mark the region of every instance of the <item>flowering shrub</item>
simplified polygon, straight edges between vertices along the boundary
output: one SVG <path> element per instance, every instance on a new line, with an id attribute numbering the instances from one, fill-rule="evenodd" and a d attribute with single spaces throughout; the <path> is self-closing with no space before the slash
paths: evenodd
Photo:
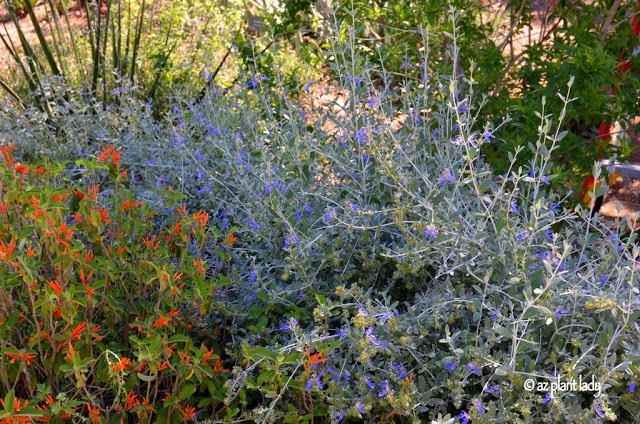
<path id="1" fill-rule="evenodd" d="M 1 135 L 21 140 L 20 153 L 35 158 L 50 152 L 73 163 L 19 165 L 5 147 L 3 215 L 3 296 L 17 306 L 1 312 L 7 353 L 2 357 L 3 393 L 13 417 L 32 404 L 46 409 L 42 414 L 79 414 L 97 421 L 163 422 L 194 418 L 227 421 L 306 423 L 313 421 L 489 422 L 633 420 L 640 411 L 637 383 L 640 341 L 636 235 L 624 232 L 628 219 L 611 229 L 582 209 L 567 210 L 564 198 L 551 191 L 551 156 L 566 133 L 562 129 L 574 79 L 559 98 L 565 104 L 559 116 L 549 116 L 542 100 L 537 139 L 531 141 L 528 168 L 517 167 L 514 154 L 507 174 L 495 175 L 479 153 L 501 129 L 475 121 L 481 106 L 473 103 L 473 72 L 467 80 L 468 97 L 458 92 L 458 78 L 436 75 L 392 85 L 383 68 L 354 73 L 352 63 L 342 59 L 334 62 L 335 85 L 342 97 L 321 105 L 310 93 L 315 82 L 294 93 L 282 81 L 254 73 L 238 89 L 212 88 L 201 102 L 180 98 L 168 117 L 157 123 L 143 104 L 123 99 L 122 109 L 94 115 L 71 114 L 57 132 L 58 143 L 37 143 L 53 136 L 44 125 L 33 129 L 24 122 L 39 122 L 36 114 L 5 122 Z M 530 390 L 528 379 L 551 383 L 557 378 L 600 382 L 600 391 Z M 332 55 L 344 59 L 350 45 L 336 42 Z M 372 84 L 373 74 L 382 75 L 383 84 Z"/>
<path id="2" fill-rule="evenodd" d="M 189 419 L 196 416 L 194 394 L 205 379 L 210 398 L 197 406 L 215 408 L 219 405 L 227 368 L 222 357 L 220 339 L 202 316 L 211 311 L 217 285 L 211 283 L 202 260 L 202 248 L 207 243 L 224 243 L 231 249 L 231 230 L 215 238 L 207 226 L 208 214 L 201 212 L 190 215 L 176 206 L 171 227 L 155 231 L 150 221 L 154 214 L 145 202 L 132 200 L 132 194 L 126 187 L 126 175 L 114 146 L 105 147 L 92 162 L 81 161 L 87 179 L 94 182 L 101 173 L 112 179 L 114 189 L 110 198 L 103 198 L 99 184 L 82 185 L 64 181 L 62 166 L 46 162 L 31 164 L 18 163 L 12 155 L 13 145 L 0 148 L 3 158 L 0 168 L 1 205 L 0 264 L 2 306 L 0 310 L 0 376 L 3 394 L 1 422 L 7 423 L 89 418 L 91 422 L 170 422 L 168 417 Z"/>

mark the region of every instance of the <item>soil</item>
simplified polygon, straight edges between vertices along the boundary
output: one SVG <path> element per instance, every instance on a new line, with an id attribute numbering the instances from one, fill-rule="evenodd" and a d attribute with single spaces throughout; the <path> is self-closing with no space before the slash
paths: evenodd
<path id="1" fill-rule="evenodd" d="M 21 51 L 20 43 L 17 30 L 11 19 L 9 12 L 4 5 L 0 7 L 0 32 L 4 37 L 8 36 L 12 43 Z M 81 31 L 87 28 L 86 17 L 86 12 L 79 2 L 70 2 L 67 13 L 71 27 Z M 49 36 L 55 27 L 53 21 L 49 22 L 48 18 L 49 6 L 45 7 L 45 3 L 39 2 L 34 8 L 34 12 L 45 37 Z M 33 25 L 29 16 L 25 14 L 19 18 L 19 25 L 30 44 L 35 45 L 39 44 Z M 0 40 L 0 76 L 10 67 L 16 65 L 5 45 Z M 67 27 L 64 16 L 60 16 L 60 21 L 65 31 Z M 63 32 L 63 36 L 69 36 L 68 32 Z"/>

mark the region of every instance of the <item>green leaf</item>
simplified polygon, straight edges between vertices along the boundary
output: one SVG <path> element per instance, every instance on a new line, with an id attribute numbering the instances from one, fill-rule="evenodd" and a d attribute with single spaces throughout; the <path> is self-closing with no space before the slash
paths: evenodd
<path id="1" fill-rule="evenodd" d="M 4 409 L 9 412 L 13 411 L 14 404 L 15 398 L 15 393 L 13 389 L 12 389 L 7 392 L 7 393 L 4 399 Z"/>
<path id="2" fill-rule="evenodd" d="M 275 361 L 276 357 L 275 353 L 265 348 L 255 348 L 257 349 L 253 349 L 250 353 L 250 356 L 253 357 L 257 356 L 258 357 L 267 358 Z"/>

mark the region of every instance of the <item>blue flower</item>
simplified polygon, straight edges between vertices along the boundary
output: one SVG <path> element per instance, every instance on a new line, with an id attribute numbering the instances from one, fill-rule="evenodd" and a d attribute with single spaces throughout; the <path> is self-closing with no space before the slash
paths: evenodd
<path id="1" fill-rule="evenodd" d="M 480 414 L 484 414 L 485 412 L 484 408 L 482 404 L 481 400 L 477 399 L 473 399 L 472 402 L 476 408 L 476 409 Z"/>
<path id="2" fill-rule="evenodd" d="M 512 201 L 511 203 L 511 207 L 514 212 L 517 213 L 519 212 L 519 210 L 515 202 L 516 201 Z"/>
<path id="3" fill-rule="evenodd" d="M 601 404 L 599 399 L 596 399 L 595 403 L 594 401 L 594 409 L 597 414 L 601 417 L 604 418 L 605 416 L 601 408 Z"/>
<path id="4" fill-rule="evenodd" d="M 472 372 L 478 372 L 480 371 L 478 367 L 471 363 L 469 363 L 468 366 L 469 371 Z"/>
<path id="5" fill-rule="evenodd" d="M 461 421 L 461 424 L 468 424 L 470 417 L 466 411 L 461 411 L 461 413 L 455 417 Z"/>
<path id="6" fill-rule="evenodd" d="M 359 401 L 357 404 L 356 402 L 356 407 L 357 407 L 360 413 L 364 414 L 365 412 L 365 410 L 363 406 Z"/>
<path id="7" fill-rule="evenodd" d="M 379 100 L 375 97 L 372 98 L 365 103 L 370 107 L 373 107 L 378 101 Z"/>
<path id="8" fill-rule="evenodd" d="M 389 387 L 388 381 L 387 383 L 386 381 L 382 383 L 377 384 L 381 387 L 385 389 L 377 394 L 379 397 L 383 397 L 393 392 Z"/>
<path id="9" fill-rule="evenodd" d="M 491 142 L 491 138 L 495 138 L 494 134 L 489 130 L 485 130 L 482 136 L 483 136 L 484 140 L 486 143 L 490 143 Z"/>
<path id="10" fill-rule="evenodd" d="M 439 130 L 437 129 L 435 129 L 432 134 L 432 137 L 436 137 L 439 132 Z"/>
<path id="11" fill-rule="evenodd" d="M 633 393 L 635 390 L 635 382 L 631 381 L 633 382 L 630 382 L 628 387 L 629 391 L 629 392 Z"/>
<path id="12" fill-rule="evenodd" d="M 308 204 L 305 204 L 304 209 L 307 213 L 312 213 L 313 208 Z"/>
<path id="13" fill-rule="evenodd" d="M 446 369 L 451 370 L 455 369 L 457 365 L 457 363 L 455 362 L 445 362 L 444 364 L 446 368 Z"/>
<path id="14" fill-rule="evenodd" d="M 524 231 L 521 235 L 517 237 L 518 242 L 519 241 L 524 239 L 528 237 L 529 237 L 529 233 L 526 231 Z"/>
<path id="15" fill-rule="evenodd" d="M 280 327 L 280 330 L 293 330 L 294 327 L 298 325 L 298 321 L 294 318 L 293 317 L 289 319 L 289 324 L 284 325 Z"/>
<path id="16" fill-rule="evenodd" d="M 415 66 L 410 62 L 403 62 L 400 66 L 400 70 L 407 68 L 415 69 Z"/>
<path id="17" fill-rule="evenodd" d="M 552 398 L 552 396 L 551 392 L 548 392 L 542 400 L 542 403 L 545 404 Z"/>
<path id="18" fill-rule="evenodd" d="M 553 212 L 557 212 L 558 210 L 559 204 L 554 202 L 551 205 L 551 209 Z"/>
<path id="19" fill-rule="evenodd" d="M 433 226 L 429 226 L 425 231 L 425 237 L 427 238 L 432 237 L 437 238 L 438 236 L 438 234 L 436 228 Z"/>
<path id="20" fill-rule="evenodd" d="M 341 411 L 340 415 L 337 417 L 337 421 L 340 422 L 343 420 L 345 414 L 344 411 Z"/>
<path id="21" fill-rule="evenodd" d="M 284 248 L 286 249 L 290 247 L 290 240 L 288 237 L 285 241 Z"/>
<path id="22" fill-rule="evenodd" d="M 306 391 L 310 391 L 314 383 L 316 384 L 319 389 L 323 390 L 323 386 L 320 378 L 324 372 L 320 372 L 316 377 L 313 377 L 309 379 L 306 385 Z"/>
<path id="23" fill-rule="evenodd" d="M 558 306 L 555 311 L 555 314 L 556 318 L 561 318 L 570 312 L 568 311 L 570 310 Z"/>
<path id="24" fill-rule="evenodd" d="M 493 384 L 487 388 L 487 392 L 492 392 L 501 393 L 501 389 L 499 385 L 495 383 L 491 383 Z"/>
<path id="25" fill-rule="evenodd" d="M 365 382 L 370 389 L 375 389 L 375 384 L 367 377 L 366 379 L 365 377 Z"/>
<path id="26" fill-rule="evenodd" d="M 353 211 L 357 213 L 359 211 L 357 207 L 352 203 L 351 202 L 350 206 Z"/>
<path id="27" fill-rule="evenodd" d="M 548 240 L 553 241 L 553 236 L 552 238 L 553 230 L 550 229 L 545 231 L 545 236 Z"/>

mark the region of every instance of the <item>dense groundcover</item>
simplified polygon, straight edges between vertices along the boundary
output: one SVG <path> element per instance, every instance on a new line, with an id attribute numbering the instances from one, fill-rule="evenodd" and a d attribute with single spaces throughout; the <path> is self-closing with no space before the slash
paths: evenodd
<path id="1" fill-rule="evenodd" d="M 594 422 L 638 420 L 640 406 L 636 380 L 640 363 L 639 293 L 636 260 L 640 254 L 628 221 L 619 221 L 613 229 L 579 208 L 570 208 L 550 188 L 551 155 L 562 138 L 566 106 L 572 99 L 570 76 L 560 97 L 565 106 L 560 116 L 548 116 L 541 101 L 538 138 L 529 144 L 531 163 L 496 176 L 479 153 L 501 130 L 475 120 L 481 104 L 473 104 L 473 80 L 462 95 L 456 77 L 429 75 L 392 84 L 383 70 L 353 75 L 349 64 L 333 69 L 336 78 L 321 83 L 347 92 L 344 103 L 322 106 L 310 100 L 309 87 L 291 93 L 283 82 L 256 73 L 232 88 L 211 86 L 202 99 L 180 98 L 160 119 L 150 106 L 118 91 L 117 107 L 83 106 L 86 99 L 66 95 L 55 119 L 36 111 L 4 110 L 0 116 L 0 393 L 3 399 L 2 422 L 181 422 L 187 420 L 218 422 Z M 600 389 L 556 385 L 595 381 Z"/>

